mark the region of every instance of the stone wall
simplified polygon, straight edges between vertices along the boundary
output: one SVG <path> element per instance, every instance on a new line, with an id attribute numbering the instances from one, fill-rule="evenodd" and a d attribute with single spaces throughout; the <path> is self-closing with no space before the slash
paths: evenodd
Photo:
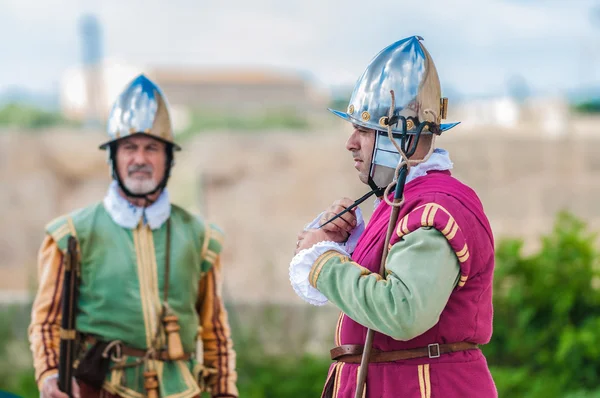
<path id="1" fill-rule="evenodd" d="M 329 131 L 277 132 L 258 134 L 203 134 L 184 144 L 184 150 L 178 156 L 170 186 L 173 201 L 218 223 L 226 232 L 224 263 L 228 301 L 236 303 L 302 305 L 288 284 L 288 265 L 299 230 L 317 214 L 340 196 L 357 198 L 367 191 L 357 180 L 351 158 L 343 146 L 349 130 L 341 125 Z M 438 139 L 438 145 L 449 150 L 455 166 L 454 174 L 477 191 L 487 211 L 496 237 L 511 235 L 525 237 L 530 248 L 534 248 L 539 234 L 549 231 L 557 211 L 567 209 L 588 221 L 594 229 L 600 229 L 600 138 L 589 133 L 597 123 L 589 121 L 576 126 L 575 132 L 559 139 L 551 140 L 527 131 L 480 129 L 475 132 L 458 130 Z M 36 255 L 43 236 L 43 226 L 55 217 L 77 207 L 84 206 L 102 198 L 110 181 L 104 152 L 96 149 L 105 137 L 99 132 L 75 131 L 50 131 L 38 134 L 7 131 L 0 133 L 0 291 L 3 297 L 12 297 L 36 284 Z M 361 205 L 367 216 L 372 212 L 372 199 Z"/>

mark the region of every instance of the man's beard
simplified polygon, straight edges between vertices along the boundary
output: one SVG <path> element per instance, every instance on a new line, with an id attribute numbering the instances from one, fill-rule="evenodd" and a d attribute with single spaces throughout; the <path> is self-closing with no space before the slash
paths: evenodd
<path id="1" fill-rule="evenodd" d="M 137 195 L 149 193 L 155 190 L 158 185 L 151 176 L 153 170 L 152 166 L 146 165 L 136 165 L 129 167 L 128 174 L 125 178 L 123 182 L 124 186 L 132 193 Z M 135 178 L 130 176 L 136 171 L 147 172 L 151 175 L 145 178 Z"/>
<path id="2" fill-rule="evenodd" d="M 125 186 L 131 193 L 136 194 L 142 194 L 149 193 L 156 189 L 157 185 L 158 185 L 152 178 L 138 179 L 128 177 L 122 182 Z"/>

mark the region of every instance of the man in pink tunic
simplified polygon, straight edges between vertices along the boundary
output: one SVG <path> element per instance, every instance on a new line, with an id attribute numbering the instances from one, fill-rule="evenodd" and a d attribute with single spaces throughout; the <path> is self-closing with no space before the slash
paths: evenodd
<path id="1" fill-rule="evenodd" d="M 420 37 L 409 37 L 387 47 L 373 59 L 357 83 L 346 112 L 331 111 L 353 124 L 354 131 L 345 145 L 354 159 L 361 181 L 369 185 L 377 196 L 375 211 L 366 227 L 359 207 L 349 211 L 327 224 L 323 224 L 354 203 L 348 198 L 339 199 L 300 233 L 296 253 L 290 265 L 290 281 L 296 293 L 307 302 L 318 306 L 330 302 L 341 310 L 335 334 L 335 348 L 331 350 L 332 363 L 323 391 L 323 397 L 354 398 L 357 388 L 360 363 L 368 328 L 375 331 L 363 395 L 369 398 L 497 397 L 496 388 L 479 345 L 488 343 L 492 334 L 492 286 L 494 263 L 494 244 L 492 232 L 481 203 L 474 191 L 451 175 L 452 164 L 446 151 L 435 147 L 435 137 L 456 125 L 440 123 L 446 112 L 447 100 L 442 98 L 439 79 L 433 62 Z M 384 247 L 390 217 L 393 194 L 385 195 L 382 188 L 396 183 L 395 171 L 402 159 L 397 149 L 407 153 L 412 146 L 416 149 L 409 161 L 404 197 L 389 245 Z M 386 251 L 385 276 L 379 274 L 380 262 Z M 398 147 L 388 137 L 393 135 Z"/>

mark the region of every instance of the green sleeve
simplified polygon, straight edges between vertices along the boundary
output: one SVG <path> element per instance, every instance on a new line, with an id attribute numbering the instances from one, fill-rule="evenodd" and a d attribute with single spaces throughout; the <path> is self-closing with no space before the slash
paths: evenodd
<path id="1" fill-rule="evenodd" d="M 391 248 L 387 259 L 385 279 L 343 256 L 330 251 L 321 256 L 315 263 L 311 275 L 311 283 L 333 303 L 351 318 L 361 324 L 398 340 L 409 340 L 427 331 L 437 323 L 451 293 L 460 278 L 460 266 L 455 254 L 445 237 L 434 228 L 420 228 L 404 237 Z"/>

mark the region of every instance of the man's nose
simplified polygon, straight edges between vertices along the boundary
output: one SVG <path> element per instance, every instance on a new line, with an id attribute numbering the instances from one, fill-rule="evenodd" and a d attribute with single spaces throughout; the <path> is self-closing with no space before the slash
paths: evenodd
<path id="1" fill-rule="evenodd" d="M 145 151 L 139 150 L 135 152 L 134 157 L 134 163 L 139 165 L 147 163 L 146 162 L 146 158 L 144 152 Z"/>
<path id="2" fill-rule="evenodd" d="M 348 151 L 352 151 L 359 150 L 360 146 L 358 138 L 358 134 L 356 130 L 355 129 L 348 139 L 346 143 L 346 148 Z"/>

